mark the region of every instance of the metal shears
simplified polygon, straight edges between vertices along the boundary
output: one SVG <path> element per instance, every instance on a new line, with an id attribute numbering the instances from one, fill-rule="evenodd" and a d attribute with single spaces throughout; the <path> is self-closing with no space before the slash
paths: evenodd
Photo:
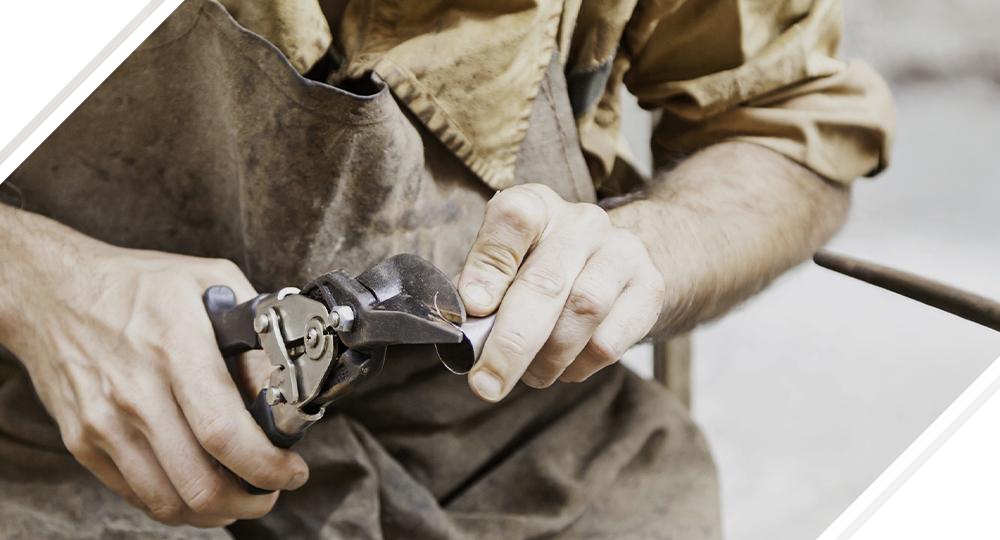
<path id="1" fill-rule="evenodd" d="M 464 375 L 472 368 L 492 327 L 493 318 L 468 318 L 459 294 L 449 278 L 432 264 L 416 255 L 403 254 L 390 257 L 353 278 L 342 268 L 320 276 L 301 290 L 289 287 L 237 305 L 234 292 L 224 285 L 207 288 L 203 298 L 221 353 L 228 359 L 253 349 L 263 349 L 274 368 L 266 387 L 260 390 L 249 411 L 273 444 L 287 449 L 303 437 L 308 427 L 322 417 L 328 404 L 344 396 L 380 372 L 391 347 L 402 345 L 420 346 L 438 357 L 451 372 Z M 268 493 L 244 482 L 244 487 L 251 493 Z"/>

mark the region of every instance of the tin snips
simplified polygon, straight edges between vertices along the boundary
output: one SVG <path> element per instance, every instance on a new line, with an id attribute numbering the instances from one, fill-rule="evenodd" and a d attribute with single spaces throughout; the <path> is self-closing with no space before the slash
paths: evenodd
<path id="1" fill-rule="evenodd" d="M 263 349 L 274 368 L 268 383 L 250 407 L 250 413 L 274 445 L 287 449 L 303 437 L 307 428 L 322 417 L 326 406 L 378 374 L 386 360 L 388 347 L 400 345 L 427 345 L 453 373 L 464 374 L 471 369 L 492 326 L 492 318 L 482 319 L 467 318 L 463 303 L 452 281 L 431 263 L 415 255 L 403 254 L 390 257 L 353 278 L 343 268 L 324 274 L 300 290 L 291 287 L 237 304 L 233 291 L 225 286 L 210 287 L 203 297 L 222 354 L 228 358 L 255 349 Z M 244 484 L 250 493 L 267 492 Z"/>

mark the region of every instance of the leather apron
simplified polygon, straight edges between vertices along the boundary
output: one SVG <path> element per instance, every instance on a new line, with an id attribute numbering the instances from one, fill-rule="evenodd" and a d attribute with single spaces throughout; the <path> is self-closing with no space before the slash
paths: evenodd
<path id="1" fill-rule="evenodd" d="M 481 222 L 491 192 L 397 103 L 377 77 L 349 83 L 350 91 L 301 77 L 274 46 L 242 28 L 214 0 L 188 0 L 12 174 L 28 210 L 49 216 L 83 233 L 115 245 L 229 259 L 237 263 L 260 292 L 298 285 L 337 267 L 356 273 L 391 255 L 403 252 L 420 254 L 450 274 L 457 274 Z M 402 353 L 389 357 L 381 374 L 362 391 L 334 405 L 295 448 L 310 464 L 310 481 L 298 491 L 283 493 L 269 516 L 216 530 L 163 527 L 107 490 L 67 453 L 23 373 L 6 377 L 0 395 L 0 537 L 107 538 L 116 535 L 147 538 L 348 538 L 352 539 L 719 538 L 718 499 L 715 470 L 703 438 L 672 395 L 616 365 L 584 382 L 535 390 L 519 384 L 501 404 L 487 405 L 473 396 L 464 377 L 452 375 L 435 362 Z M 562 71 L 555 57 L 536 101 L 516 167 L 517 181 L 545 183 L 568 200 L 594 202 L 595 194 L 580 148 Z"/>

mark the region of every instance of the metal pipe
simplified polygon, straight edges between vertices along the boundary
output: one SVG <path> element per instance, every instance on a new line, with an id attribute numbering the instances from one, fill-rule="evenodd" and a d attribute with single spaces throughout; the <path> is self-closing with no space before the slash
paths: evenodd
<path id="1" fill-rule="evenodd" d="M 965 291 L 919 276 L 883 266 L 820 250 L 813 259 L 818 265 L 907 297 L 1000 332 L 1000 302 Z"/>

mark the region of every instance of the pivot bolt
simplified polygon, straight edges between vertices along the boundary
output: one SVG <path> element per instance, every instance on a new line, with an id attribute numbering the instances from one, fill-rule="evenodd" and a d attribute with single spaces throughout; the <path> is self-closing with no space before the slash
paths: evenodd
<path id="1" fill-rule="evenodd" d="M 306 335 L 306 343 L 308 347 L 316 347 L 319 342 L 319 332 L 314 328 L 309 328 Z"/>
<path id="2" fill-rule="evenodd" d="M 270 329 L 270 319 L 266 314 L 262 314 L 255 318 L 254 323 L 254 329 L 258 334 L 262 334 L 267 333 Z"/>
<path id="3" fill-rule="evenodd" d="M 323 358 L 327 348 L 327 340 L 325 334 L 325 326 L 322 319 L 313 317 L 306 325 L 304 333 L 304 349 L 308 357 L 314 360 L 320 360 Z"/>

